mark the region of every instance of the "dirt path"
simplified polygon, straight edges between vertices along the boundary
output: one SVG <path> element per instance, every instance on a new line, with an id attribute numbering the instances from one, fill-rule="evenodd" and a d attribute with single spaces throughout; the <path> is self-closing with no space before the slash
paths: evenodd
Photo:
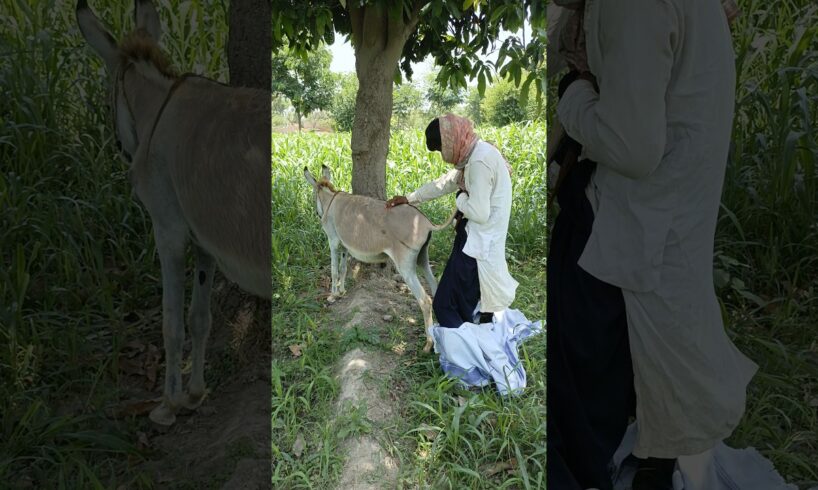
<path id="1" fill-rule="evenodd" d="M 400 387 L 384 385 L 390 374 L 407 356 L 422 355 L 423 329 L 420 310 L 398 275 L 392 278 L 376 271 L 364 281 L 353 279 L 354 286 L 336 303 L 331 306 L 333 317 L 348 320 L 334 327 L 347 330 L 357 327 L 365 335 L 377 336 L 386 344 L 391 346 L 391 352 L 382 348 L 358 347 L 346 353 L 337 365 L 337 374 L 341 388 L 336 410 L 340 417 L 356 409 L 365 411 L 365 417 L 371 424 L 371 430 L 367 435 L 349 437 L 343 444 L 346 460 L 337 490 L 372 490 L 396 487 L 399 468 L 398 460 L 394 455 L 395 448 L 390 445 L 390 428 L 397 426 L 395 419 L 400 416 Z"/>
<path id="2" fill-rule="evenodd" d="M 141 431 L 137 433 L 139 446 L 144 449 L 149 459 L 140 465 L 158 488 L 268 489 L 270 484 L 271 459 L 269 439 L 270 435 L 270 371 L 269 350 L 263 346 L 270 346 L 269 304 L 249 296 L 222 278 L 217 278 L 212 301 L 213 326 L 208 346 L 206 372 L 210 393 L 197 411 L 178 415 L 176 424 L 169 428 L 160 427 L 141 416 Z M 149 400 L 161 394 L 161 350 L 154 346 L 161 346 L 161 319 L 155 314 L 146 323 L 143 336 L 131 342 L 131 347 L 148 346 L 130 358 L 144 367 L 140 370 L 133 369 L 123 377 L 127 385 L 123 391 L 129 399 Z M 135 406 L 146 414 L 153 405 L 146 400 Z M 185 353 L 190 352 L 188 338 Z M 150 366 L 144 359 L 149 356 Z"/>

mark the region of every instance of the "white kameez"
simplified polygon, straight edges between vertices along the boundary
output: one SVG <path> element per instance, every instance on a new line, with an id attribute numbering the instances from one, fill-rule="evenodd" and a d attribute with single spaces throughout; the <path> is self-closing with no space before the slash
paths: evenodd
<path id="1" fill-rule="evenodd" d="M 715 230 L 733 120 L 735 80 L 734 58 L 727 21 L 719 1 L 685 0 L 586 0 L 584 24 L 589 67 L 598 79 L 599 95 L 588 81 L 578 80 L 566 90 L 556 111 L 567 133 L 582 144 L 588 157 L 599 164 L 587 191 L 596 212 L 592 232 L 578 265 L 599 279 L 622 288 L 625 301 L 636 386 L 638 432 L 633 452 L 636 456 L 669 458 L 706 452 L 732 433 L 745 411 L 746 388 L 757 368 L 727 337 L 713 285 L 712 261 Z"/>
<path id="2" fill-rule="evenodd" d="M 505 255 L 505 245 L 511 209 L 512 197 L 511 180 L 503 157 L 495 147 L 483 141 L 478 141 L 464 169 L 465 186 L 469 193 L 462 193 L 456 200 L 457 207 L 469 221 L 466 225 L 467 238 L 463 252 L 477 261 L 481 298 L 481 312 L 499 312 L 509 307 L 514 300 L 518 283 L 509 273 Z M 453 169 L 436 180 L 426 184 L 406 196 L 411 204 L 422 203 L 457 191 L 458 170 Z"/>

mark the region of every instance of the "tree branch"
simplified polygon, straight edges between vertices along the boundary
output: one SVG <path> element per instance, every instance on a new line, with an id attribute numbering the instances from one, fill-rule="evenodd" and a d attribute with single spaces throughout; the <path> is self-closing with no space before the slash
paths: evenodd
<path id="1" fill-rule="evenodd" d="M 353 48 L 357 49 L 357 47 L 361 45 L 363 33 L 363 15 L 362 8 L 354 1 L 347 2 L 350 16 L 351 34 Z"/>
<path id="2" fill-rule="evenodd" d="M 420 12 L 424 6 L 431 2 L 428 0 L 415 0 L 412 10 L 412 14 L 405 26 L 405 29 L 403 35 L 406 40 L 409 37 L 416 27 L 420 19 Z"/>
<path id="3" fill-rule="evenodd" d="M 363 21 L 363 35 L 362 44 L 368 47 L 374 47 L 379 41 L 384 44 L 384 49 L 386 44 L 385 27 L 384 9 L 379 5 L 371 5 L 364 8 Z"/>

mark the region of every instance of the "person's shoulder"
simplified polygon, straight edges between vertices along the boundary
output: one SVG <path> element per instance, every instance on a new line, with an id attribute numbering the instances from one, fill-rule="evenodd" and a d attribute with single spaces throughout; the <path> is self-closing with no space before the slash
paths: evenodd
<path id="1" fill-rule="evenodd" d="M 490 143 L 482 140 L 477 143 L 477 144 L 470 158 L 470 164 L 475 163 L 479 163 L 493 169 L 498 163 L 502 163 L 505 161 L 502 155 L 496 147 Z"/>

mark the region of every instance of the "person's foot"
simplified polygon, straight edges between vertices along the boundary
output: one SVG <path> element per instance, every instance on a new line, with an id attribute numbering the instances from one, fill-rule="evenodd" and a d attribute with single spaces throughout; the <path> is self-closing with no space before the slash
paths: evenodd
<path id="1" fill-rule="evenodd" d="M 493 315 L 495 315 L 491 312 L 480 312 L 479 315 L 479 324 L 483 324 L 492 323 L 493 321 Z"/>
<path id="2" fill-rule="evenodd" d="M 652 458 L 646 459 L 639 459 L 638 467 L 631 486 L 632 490 L 673 490 L 672 478 L 675 467 L 676 459 Z"/>

